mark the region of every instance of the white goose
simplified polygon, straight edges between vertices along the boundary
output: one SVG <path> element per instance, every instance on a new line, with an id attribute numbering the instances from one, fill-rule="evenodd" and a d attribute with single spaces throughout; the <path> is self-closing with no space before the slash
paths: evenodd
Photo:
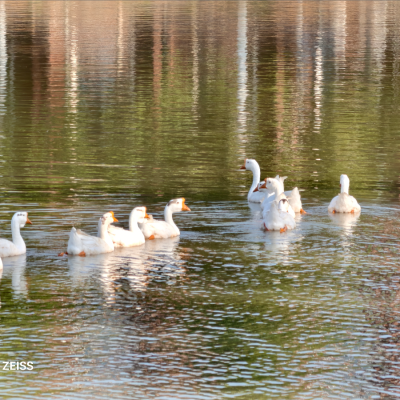
<path id="1" fill-rule="evenodd" d="M 77 255 L 82 256 L 99 254 L 112 252 L 114 249 L 114 244 L 108 232 L 109 225 L 113 222 L 118 222 L 114 215 L 113 211 L 106 213 L 99 219 L 98 226 L 98 236 L 91 236 L 74 227 L 71 230 L 69 237 L 67 253 L 71 255 Z"/>
<path id="2" fill-rule="evenodd" d="M 273 201 L 270 207 L 270 211 L 266 214 L 263 220 L 265 229 L 269 231 L 278 230 L 282 233 L 289 229 L 294 229 L 296 225 L 294 218 L 286 211 L 287 203 L 287 199 L 282 199 L 278 201 Z"/>
<path id="3" fill-rule="evenodd" d="M 28 212 L 18 212 L 13 215 L 11 222 L 12 241 L 4 239 L 0 239 L 0 257 L 6 257 L 20 255 L 26 253 L 26 246 L 24 241 L 20 233 L 20 228 L 23 228 L 27 223 L 32 224 L 28 217 Z"/>
<path id="4" fill-rule="evenodd" d="M 349 195 L 349 189 L 350 181 L 347 175 L 343 174 L 340 177 L 341 193 L 333 198 L 330 203 L 328 207 L 328 211 L 334 213 L 338 212 L 339 213 L 353 213 L 361 211 L 361 208 L 357 201 L 354 197 Z"/>
<path id="5" fill-rule="evenodd" d="M 308 213 L 302 208 L 301 196 L 300 195 L 299 190 L 296 186 L 295 188 L 293 188 L 288 199 L 290 205 L 296 214 L 297 213 L 304 214 Z"/>
<path id="6" fill-rule="evenodd" d="M 111 225 L 108 226 L 108 232 L 113 242 L 115 247 L 128 247 L 137 246 L 145 243 L 145 238 L 143 234 L 138 225 L 138 223 L 144 223 L 144 219 L 149 217 L 146 212 L 146 207 L 136 207 L 131 211 L 129 219 L 129 231 L 122 228 Z"/>
<path id="7" fill-rule="evenodd" d="M 244 164 L 239 168 L 252 171 L 253 175 L 253 181 L 251 186 L 249 190 L 247 198 L 249 202 L 261 203 L 265 196 L 265 192 L 259 191 L 255 191 L 260 181 L 260 169 L 259 165 L 256 160 L 252 159 L 245 159 Z"/>
<path id="8" fill-rule="evenodd" d="M 299 213 L 306 214 L 302 207 L 301 197 L 297 186 L 290 191 L 284 191 L 284 180 L 288 177 L 281 177 L 280 178 L 278 174 L 275 178 L 265 178 L 265 184 L 261 186 L 261 190 L 267 190 L 269 194 L 266 197 L 261 205 L 262 210 L 269 209 L 271 202 L 275 200 L 277 194 L 284 193 L 288 200 L 290 205 L 289 212 Z"/>
<path id="9" fill-rule="evenodd" d="M 267 191 L 266 196 L 263 201 L 261 205 L 262 210 L 268 209 L 269 211 L 269 208 L 272 203 L 276 199 L 278 195 L 284 192 L 283 187 L 283 182 L 277 177 L 275 178 L 265 178 L 264 183 L 260 186 L 261 190 Z"/>
<path id="10" fill-rule="evenodd" d="M 176 212 L 187 211 L 191 211 L 190 208 L 185 205 L 185 198 L 177 198 L 169 201 L 164 210 L 164 217 L 165 221 L 161 221 L 152 219 L 142 224 L 141 229 L 146 239 L 167 238 L 178 236 L 180 235 L 180 230 L 173 221 L 172 214 Z"/>
<path id="11" fill-rule="evenodd" d="M 270 210 L 270 208 L 273 202 L 279 203 L 279 201 L 283 199 L 287 201 L 282 203 L 282 207 L 281 209 L 285 211 L 294 218 L 295 218 L 295 213 L 290 204 L 289 203 L 288 199 L 284 193 L 282 191 L 282 193 L 276 196 L 274 200 L 266 205 L 262 212 L 262 218 L 265 219 Z"/>

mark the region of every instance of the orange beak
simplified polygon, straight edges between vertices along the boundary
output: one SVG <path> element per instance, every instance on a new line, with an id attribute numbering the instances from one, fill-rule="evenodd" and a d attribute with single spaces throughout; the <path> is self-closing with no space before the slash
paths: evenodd
<path id="1" fill-rule="evenodd" d="M 150 217 L 146 212 L 144 218 L 150 218 Z"/>
<path id="2" fill-rule="evenodd" d="M 266 183 L 265 181 L 260 187 L 261 188 L 267 188 Z"/>
<path id="3" fill-rule="evenodd" d="M 113 220 L 113 222 L 119 222 L 114 216 L 114 212 L 112 211 L 109 212 L 111 213 Z"/>
<path id="4" fill-rule="evenodd" d="M 259 191 L 258 186 L 257 185 L 256 188 L 252 191 L 255 192 Z"/>
<path id="5" fill-rule="evenodd" d="M 185 200 L 183 197 L 182 206 L 182 211 L 191 211 L 189 207 L 185 204 Z"/>
<path id="6" fill-rule="evenodd" d="M 26 222 L 27 224 L 31 224 L 33 223 L 29 220 L 28 216 Z"/>
<path id="7" fill-rule="evenodd" d="M 246 160 L 245 158 L 244 163 L 240 168 L 241 169 L 246 169 L 245 165 L 246 163 L 247 158 Z"/>

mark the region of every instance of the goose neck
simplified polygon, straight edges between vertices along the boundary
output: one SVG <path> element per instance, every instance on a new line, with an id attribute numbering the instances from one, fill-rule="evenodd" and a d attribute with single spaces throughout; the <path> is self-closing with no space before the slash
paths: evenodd
<path id="1" fill-rule="evenodd" d="M 139 231 L 141 232 L 139 227 L 138 225 L 138 221 L 139 219 L 136 212 L 134 210 L 130 213 L 129 222 L 129 231 L 134 232 Z"/>
<path id="2" fill-rule="evenodd" d="M 179 234 L 180 231 L 176 225 L 173 220 L 173 212 L 170 206 L 167 205 L 164 210 L 164 218 L 165 222 L 166 222 L 173 227 L 175 231 Z"/>
<path id="3" fill-rule="evenodd" d="M 349 194 L 349 185 L 346 181 L 346 183 L 341 184 L 341 193 L 344 193 Z"/>
<path id="4" fill-rule="evenodd" d="M 260 181 L 260 169 L 258 165 L 258 164 L 256 165 L 251 165 L 250 170 L 253 174 L 253 179 L 252 184 L 249 190 L 248 195 L 248 199 L 249 199 L 254 190 L 257 186 Z"/>
<path id="5" fill-rule="evenodd" d="M 108 233 L 108 226 L 111 224 L 102 220 L 104 219 L 100 218 L 99 220 L 98 227 L 98 237 L 99 237 L 104 240 L 107 244 L 113 248 L 114 248 L 114 246 L 111 238 Z"/>
<path id="6" fill-rule="evenodd" d="M 281 183 L 279 182 L 274 182 L 273 180 L 272 187 L 272 193 L 273 191 L 276 195 L 280 195 L 283 191 L 282 188 L 283 190 Z"/>
<path id="7" fill-rule="evenodd" d="M 13 242 L 16 247 L 20 250 L 26 251 L 26 246 L 20 232 L 20 228 L 19 221 L 15 219 L 13 219 L 11 223 L 12 239 Z"/>

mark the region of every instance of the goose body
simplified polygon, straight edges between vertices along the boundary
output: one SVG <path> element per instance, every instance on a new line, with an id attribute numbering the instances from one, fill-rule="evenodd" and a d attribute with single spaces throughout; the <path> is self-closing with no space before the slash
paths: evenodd
<path id="1" fill-rule="evenodd" d="M 12 241 L 5 239 L 0 239 L 0 257 L 7 257 L 19 255 L 26 253 L 26 246 L 20 232 L 20 228 L 24 227 L 26 223 L 32 224 L 28 217 L 28 212 L 18 212 L 13 215 L 11 222 Z"/>
<path id="2" fill-rule="evenodd" d="M 108 212 L 99 219 L 98 226 L 98 236 L 92 236 L 85 233 L 80 230 L 73 227 L 69 235 L 68 247 L 67 252 L 71 255 L 80 255 L 82 256 L 99 254 L 112 252 L 114 249 L 114 244 L 108 232 L 109 225 L 113 222 L 119 222 L 114 216 L 114 212 Z"/>
<path id="3" fill-rule="evenodd" d="M 129 231 L 122 228 L 111 225 L 108 226 L 108 232 L 114 244 L 114 247 L 131 247 L 141 245 L 145 242 L 145 238 L 143 233 L 139 227 L 137 223 L 144 223 L 144 218 L 148 218 L 146 211 L 146 207 L 136 207 L 131 211 L 129 219 Z"/>
<path id="4" fill-rule="evenodd" d="M 347 175 L 342 174 L 340 178 L 341 193 L 333 198 L 330 203 L 328 207 L 328 211 L 332 213 L 353 213 L 361 211 L 361 208 L 357 201 L 353 196 L 349 195 L 349 189 L 350 181 Z"/>
<path id="5" fill-rule="evenodd" d="M 175 237 L 180 235 L 180 230 L 173 221 L 172 214 L 176 212 L 187 211 L 192 211 L 185 204 L 185 198 L 177 198 L 169 201 L 164 210 L 164 221 L 156 220 L 152 219 L 152 218 L 141 225 L 141 229 L 146 239 L 166 238 Z"/>
<path id="6" fill-rule="evenodd" d="M 286 204 L 284 204 L 288 202 L 285 198 L 278 201 L 280 202 L 275 201 L 271 204 L 269 212 L 265 216 L 263 220 L 266 230 L 274 231 L 278 229 L 281 233 L 289 229 L 294 229 L 296 225 L 294 218 L 286 211 Z"/>

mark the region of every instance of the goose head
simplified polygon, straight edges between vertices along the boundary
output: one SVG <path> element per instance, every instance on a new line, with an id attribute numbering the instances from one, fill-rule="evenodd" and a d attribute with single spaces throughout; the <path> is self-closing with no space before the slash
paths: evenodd
<path id="1" fill-rule="evenodd" d="M 281 184 L 277 179 L 273 178 L 265 178 L 264 183 L 261 187 L 262 188 L 264 188 L 271 192 L 271 193 L 274 192 L 278 194 L 282 191 L 281 188 Z"/>
<path id="2" fill-rule="evenodd" d="M 105 213 L 100 219 L 102 225 L 106 225 L 107 226 L 114 222 L 118 222 L 119 221 L 115 218 L 113 210 L 109 212 Z"/>
<path id="3" fill-rule="evenodd" d="M 240 168 L 241 169 L 254 171 L 253 170 L 258 167 L 258 164 L 256 160 L 252 159 L 246 159 L 245 158 L 244 163 Z"/>
<path id="4" fill-rule="evenodd" d="M 349 190 L 350 180 L 346 174 L 342 174 L 340 177 L 340 181 L 341 193 L 349 193 Z"/>
<path id="5" fill-rule="evenodd" d="M 145 221 L 143 220 L 151 218 L 148 216 L 146 207 L 137 207 L 133 209 L 132 213 L 136 216 L 137 220 L 140 223 L 144 223 Z"/>
<path id="6" fill-rule="evenodd" d="M 15 223 L 21 228 L 22 228 L 26 225 L 24 224 L 32 224 L 28 217 L 28 212 L 16 212 L 12 218 L 12 224 Z"/>
<path id="7" fill-rule="evenodd" d="M 265 186 L 264 185 L 265 182 L 263 181 L 261 182 L 259 182 L 255 189 L 254 188 L 253 192 L 263 191 L 266 191 L 267 190 Z"/>
<path id="8" fill-rule="evenodd" d="M 172 213 L 184 211 L 191 211 L 189 207 L 185 204 L 185 198 L 176 198 L 178 199 L 173 199 L 168 202 L 167 206 L 172 212 Z"/>

